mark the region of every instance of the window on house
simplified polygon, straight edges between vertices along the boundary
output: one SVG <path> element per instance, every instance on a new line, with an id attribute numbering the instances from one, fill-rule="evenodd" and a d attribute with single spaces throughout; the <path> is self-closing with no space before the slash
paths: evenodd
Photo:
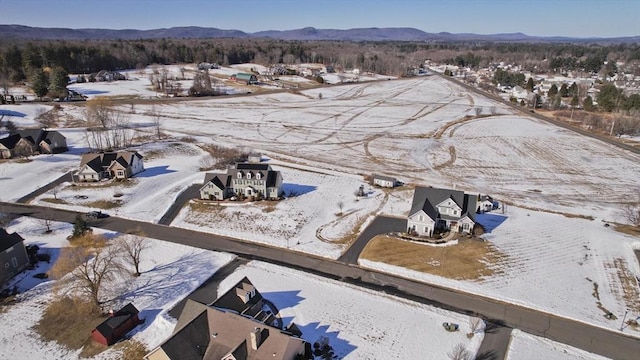
<path id="1" fill-rule="evenodd" d="M 251 179 L 251 173 L 247 173 L 246 177 L 247 179 Z"/>
<path id="2" fill-rule="evenodd" d="M 237 173 L 237 178 L 240 179 L 242 178 L 242 173 L 240 172 Z"/>
<path id="3" fill-rule="evenodd" d="M 453 210 L 453 215 L 458 215 L 458 211 L 457 210 Z"/>
<path id="4" fill-rule="evenodd" d="M 464 223 L 462 227 L 464 231 L 469 231 L 469 229 L 470 227 L 468 223 Z"/>
<path id="5" fill-rule="evenodd" d="M 13 257 L 11 261 L 14 268 L 17 268 L 18 266 L 18 262 L 16 257 Z"/>
<path id="6" fill-rule="evenodd" d="M 259 173 L 256 174 L 256 179 L 259 179 L 257 180 L 261 179 L 261 174 Z"/>
<path id="7" fill-rule="evenodd" d="M 423 222 L 421 221 L 423 221 L 423 217 L 421 214 L 419 217 L 419 221 Z"/>

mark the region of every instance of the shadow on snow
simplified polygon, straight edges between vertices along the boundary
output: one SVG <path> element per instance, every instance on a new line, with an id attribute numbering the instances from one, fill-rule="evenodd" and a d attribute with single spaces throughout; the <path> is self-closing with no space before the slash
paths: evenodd
<path id="1" fill-rule="evenodd" d="M 20 117 L 24 117 L 27 115 L 25 114 L 20 112 L 9 110 L 4 109 L 0 109 L 0 116 L 5 116 Z"/>
<path id="2" fill-rule="evenodd" d="M 167 165 L 162 165 L 164 166 L 159 166 L 148 168 L 141 172 L 135 175 L 136 178 L 145 178 L 152 177 L 165 174 L 177 172 L 174 170 L 169 170 Z"/>
<path id="3" fill-rule="evenodd" d="M 283 183 L 281 189 L 282 193 L 283 191 L 287 197 L 303 195 L 316 190 L 317 188 L 316 186 L 304 185 L 301 184 Z"/>
<path id="4" fill-rule="evenodd" d="M 508 217 L 505 215 L 501 215 L 489 213 L 482 214 L 475 214 L 477 222 L 481 224 L 484 228 L 486 233 L 491 233 L 495 229 L 501 225 Z"/>

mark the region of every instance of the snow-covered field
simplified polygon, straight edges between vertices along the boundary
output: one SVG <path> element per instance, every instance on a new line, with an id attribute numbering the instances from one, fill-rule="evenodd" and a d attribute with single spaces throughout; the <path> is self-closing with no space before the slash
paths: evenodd
<path id="1" fill-rule="evenodd" d="M 616 327 L 596 304 L 620 316 L 628 305 L 622 299 L 622 287 L 617 273 L 623 266 L 631 277 L 640 275 L 640 267 L 632 249 L 640 249 L 639 240 L 603 227 L 604 221 L 625 222 L 621 209 L 628 203 L 629 189 L 640 188 L 640 156 L 525 116 L 481 96 L 473 94 L 440 77 L 424 77 L 405 80 L 376 82 L 261 95 L 136 104 L 118 107 L 142 133 L 152 134 L 150 110 L 162 115 L 162 128 L 173 140 L 137 147 L 137 151 L 156 154 L 145 163 L 146 169 L 131 187 L 94 189 L 63 188 L 57 195 L 69 203 L 58 206 L 87 210 L 74 196 L 79 194 L 94 199 L 113 199 L 114 191 L 122 191 L 124 204 L 115 213 L 120 216 L 156 222 L 182 189 L 203 179 L 204 174 L 198 170 L 204 152 L 191 143 L 177 144 L 176 139 L 187 136 L 198 142 L 241 147 L 262 152 L 283 175 L 285 184 L 298 189 L 299 195 L 274 205 L 226 206 L 208 214 L 186 207 L 173 224 L 336 258 L 344 247 L 334 242 L 352 231 L 367 215 L 381 212 L 403 216 L 410 210 L 412 192 L 399 190 L 386 195 L 375 189 L 369 198 L 355 202 L 353 193 L 363 181 L 362 176 L 377 172 L 397 177 L 406 183 L 447 187 L 488 194 L 514 205 L 507 206 L 507 219 L 484 218 L 496 227 L 485 237 L 507 255 L 505 268 L 492 277 L 476 283 L 455 281 L 362 261 L 364 265 L 478 293 L 611 328 Z M 81 104 L 62 104 L 60 130 L 68 139 L 72 151 L 65 154 L 35 156 L 27 163 L 7 162 L 0 164 L 0 199 L 13 201 L 76 167 L 87 146 L 82 129 L 71 125 L 83 119 Z M 138 79 L 106 84 L 77 84 L 95 95 L 153 97 L 146 75 L 133 73 Z M 4 117 L 21 126 L 35 126 L 34 117 L 44 105 L 0 105 Z M 211 218 L 222 214 L 227 218 L 256 219 L 256 230 L 250 233 L 242 221 L 210 222 Z M 591 220 L 565 217 L 543 211 L 552 211 L 595 218 Z M 336 216 L 340 199 L 344 202 L 344 219 Z M 36 202 L 42 205 L 53 194 L 44 194 Z M 234 73 L 243 69 L 226 67 L 221 72 Z M 599 300 L 592 295 L 597 282 Z"/>
<path id="2" fill-rule="evenodd" d="M 604 357 L 591 353 L 563 344 L 547 339 L 531 335 L 516 329 L 512 331 L 510 344 L 507 355 L 507 360 L 537 360 L 542 359 L 565 360 L 604 360 Z"/>

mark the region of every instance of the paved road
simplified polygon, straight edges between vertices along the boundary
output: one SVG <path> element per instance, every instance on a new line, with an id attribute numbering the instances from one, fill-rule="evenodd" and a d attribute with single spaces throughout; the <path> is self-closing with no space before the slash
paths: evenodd
<path id="1" fill-rule="evenodd" d="M 538 113 L 532 113 L 528 108 L 517 105 L 505 100 L 498 96 L 481 90 L 457 80 L 451 77 L 438 74 L 440 76 L 463 87 L 480 95 L 491 99 L 506 105 L 517 111 L 521 112 L 527 116 L 535 118 L 575 132 L 582 135 L 587 136 L 635 153 L 640 155 L 640 147 L 635 147 L 621 142 L 614 138 L 597 134 L 589 131 L 582 128 L 573 126 L 567 123 L 544 116 Z"/>
<path id="2" fill-rule="evenodd" d="M 502 360 L 506 358 L 511 335 L 512 329 L 501 324 L 488 322 L 486 325 L 484 337 L 480 347 L 476 355 L 475 360 Z"/>
<path id="3" fill-rule="evenodd" d="M 356 240 L 342 255 L 338 260 L 339 261 L 348 264 L 357 265 L 357 261 L 361 253 L 371 239 L 377 235 L 393 232 L 402 232 L 406 230 L 406 219 L 384 216 L 377 216 L 360 235 Z"/>
<path id="4" fill-rule="evenodd" d="M 232 253 L 251 259 L 260 260 L 351 283 L 361 287 L 368 288 L 458 312 L 481 317 L 489 321 L 500 323 L 512 328 L 516 328 L 534 335 L 541 336 L 610 358 L 636 360 L 640 359 L 640 338 L 629 334 L 565 318 L 528 308 L 503 302 L 484 296 L 424 283 L 347 264 L 333 260 L 293 251 L 185 229 L 176 228 L 158 224 L 111 217 L 100 220 L 99 227 L 118 232 L 126 232 L 140 227 L 148 237 L 205 249 Z M 0 203 L 0 212 L 14 213 L 38 217 L 46 216 L 44 209 L 51 219 L 58 221 L 73 222 L 77 213 L 72 211 L 9 203 Z M 611 323 L 612 327 L 619 325 Z"/>
<path id="5" fill-rule="evenodd" d="M 171 223 L 179 213 L 186 203 L 191 199 L 195 198 L 199 198 L 199 189 L 203 186 L 200 184 L 194 184 L 189 187 L 179 194 L 176 200 L 160 219 L 158 223 L 165 225 L 170 225 Z"/>
<path id="6" fill-rule="evenodd" d="M 72 173 L 71 171 L 64 174 L 54 181 L 47 184 L 43 184 L 40 188 L 22 197 L 17 200 L 18 203 L 27 203 L 30 201 L 65 182 L 69 182 L 73 181 L 72 177 Z"/>

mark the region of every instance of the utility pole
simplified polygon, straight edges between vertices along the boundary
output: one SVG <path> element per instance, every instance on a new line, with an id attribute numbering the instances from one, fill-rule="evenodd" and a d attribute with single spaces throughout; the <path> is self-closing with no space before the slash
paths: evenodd
<path id="1" fill-rule="evenodd" d="M 610 136 L 612 136 L 614 128 L 615 123 L 615 119 L 612 123 L 612 125 L 610 131 Z"/>
<path id="2" fill-rule="evenodd" d="M 621 323 L 620 330 L 621 331 L 623 331 L 624 327 L 625 320 L 628 312 L 629 310 L 630 309 L 626 309 Z"/>

